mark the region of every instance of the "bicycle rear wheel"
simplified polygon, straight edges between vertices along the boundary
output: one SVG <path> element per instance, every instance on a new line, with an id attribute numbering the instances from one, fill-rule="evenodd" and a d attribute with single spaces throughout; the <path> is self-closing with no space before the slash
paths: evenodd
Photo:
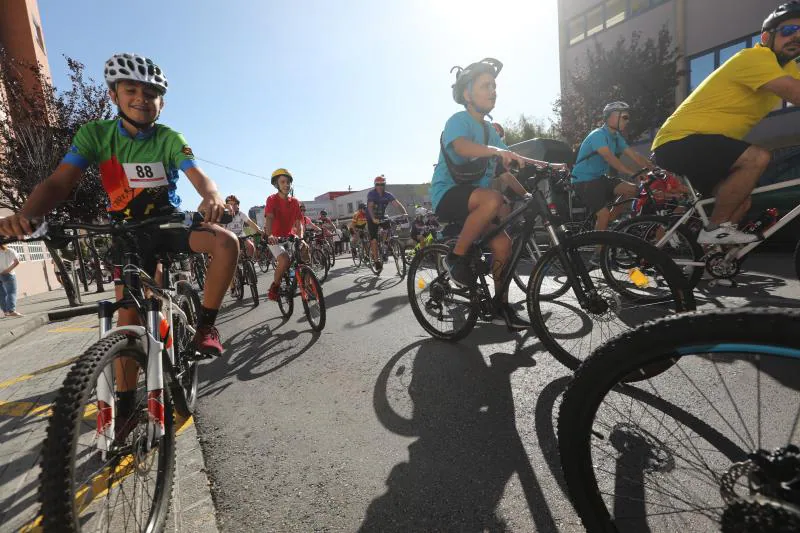
<path id="1" fill-rule="evenodd" d="M 199 258 L 193 258 L 192 271 L 196 282 L 200 291 L 204 290 L 205 277 L 206 271 L 206 266 L 202 256 Z"/>
<path id="2" fill-rule="evenodd" d="M 452 283 L 442 263 L 448 252 L 448 247 L 438 244 L 431 244 L 418 251 L 409 266 L 407 282 L 407 291 L 412 310 L 420 325 L 432 336 L 443 340 L 456 341 L 469 334 L 477 322 L 478 312 L 471 302 L 469 290 L 457 288 Z"/>
<path id="3" fill-rule="evenodd" d="M 278 289 L 278 303 L 279 309 L 283 317 L 287 319 L 291 317 L 294 309 L 294 298 L 296 285 L 294 278 L 289 276 L 288 272 L 284 274 Z"/>
<path id="4" fill-rule="evenodd" d="M 262 273 L 267 273 L 271 265 L 271 257 L 268 249 L 260 248 L 258 252 L 258 262 L 259 268 Z"/>
<path id="5" fill-rule="evenodd" d="M 744 532 L 799 531 L 800 513 L 786 499 L 791 493 L 776 477 L 800 475 L 800 455 L 790 447 L 800 445 L 800 336 L 796 333 L 800 312 L 769 309 L 730 309 L 704 313 L 690 313 L 647 323 L 600 347 L 578 370 L 564 394 L 558 418 L 558 443 L 562 466 L 570 497 L 588 532 L 687 532 L 728 531 Z M 650 375 L 634 387 L 622 383 L 632 375 Z M 652 367 L 665 369 L 655 375 Z"/>
<path id="6" fill-rule="evenodd" d="M 173 331 L 171 331 L 176 363 L 175 370 L 177 379 L 175 385 L 181 390 L 174 390 L 172 395 L 176 411 L 183 417 L 191 416 L 195 406 L 197 396 L 199 363 L 193 356 L 193 350 L 191 346 L 193 335 L 188 327 L 197 328 L 201 303 L 199 297 L 187 281 L 179 281 L 177 287 L 177 296 L 175 300 L 175 306 L 183 312 L 186 318 L 177 313 L 173 313 L 172 319 Z"/>
<path id="7" fill-rule="evenodd" d="M 539 261 L 528 285 L 527 308 L 534 330 L 544 345 L 556 359 L 569 368 L 574 369 L 596 348 L 614 336 L 648 320 L 695 309 L 695 303 L 691 290 L 679 269 L 665 253 L 632 235 L 606 231 L 602 232 L 586 232 L 565 238 L 560 245 L 568 254 L 569 262 L 566 266 L 558 255 L 559 248 L 550 249 Z M 643 260 L 642 266 L 629 269 L 611 265 L 604 270 L 592 264 L 592 258 L 614 253 L 620 256 L 627 254 Z M 573 287 L 565 280 L 567 269 L 575 269 L 577 273 L 583 271 L 581 286 L 586 294 L 583 301 L 579 300 Z M 566 281 L 570 289 L 554 297 Z"/>
<path id="8" fill-rule="evenodd" d="M 361 266 L 361 259 L 362 259 L 361 255 L 360 246 L 354 244 L 351 248 L 351 254 L 353 263 L 356 269 Z"/>
<path id="9" fill-rule="evenodd" d="M 161 531 L 165 525 L 171 497 L 175 463 L 175 432 L 172 404 L 169 388 L 163 390 L 163 434 L 155 439 L 153 448 L 147 449 L 148 394 L 146 388 L 147 358 L 138 343 L 126 334 L 116 333 L 102 339 L 89 348 L 71 368 L 55 400 L 42 451 L 40 495 L 43 531 L 76 532 L 93 530 L 126 531 L 133 526 L 142 531 Z M 111 405 L 102 399 L 111 399 L 116 388 L 116 367 L 120 364 L 136 375 L 136 390 L 128 414 L 120 412 L 118 400 Z M 98 394 L 98 389 L 111 392 Z"/>
<path id="10" fill-rule="evenodd" d="M 259 301 L 257 275 L 254 263 L 248 259 L 244 263 L 244 276 L 250 288 L 253 306 L 259 306 Z"/>
<path id="11" fill-rule="evenodd" d="M 310 252 L 311 256 L 311 267 L 315 275 L 322 284 L 327 278 L 329 270 L 329 264 L 328 259 L 322 249 L 314 247 Z"/>
<path id="12" fill-rule="evenodd" d="M 312 270 L 304 265 L 298 271 L 298 278 L 301 285 L 300 292 L 303 305 L 306 317 L 311 327 L 315 331 L 320 331 L 324 328 L 326 321 L 326 311 L 323 292 L 320 284 Z"/>
<path id="13" fill-rule="evenodd" d="M 394 238 L 389 243 L 390 248 L 395 264 L 397 271 L 399 277 L 404 277 L 406 273 L 406 268 L 404 248 L 398 239 Z"/>

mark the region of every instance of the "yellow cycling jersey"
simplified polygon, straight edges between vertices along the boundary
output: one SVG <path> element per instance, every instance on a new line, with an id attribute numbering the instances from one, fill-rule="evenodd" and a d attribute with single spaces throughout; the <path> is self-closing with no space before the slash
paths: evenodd
<path id="1" fill-rule="evenodd" d="M 353 225 L 357 227 L 364 227 L 367 223 L 366 214 L 358 210 L 353 216 L 352 221 Z"/>
<path id="2" fill-rule="evenodd" d="M 762 88 L 766 83 L 788 75 L 800 80 L 800 71 L 794 60 L 781 67 L 773 51 L 761 45 L 754 47 L 740 51 L 704 80 L 667 120 L 656 136 L 652 146 L 653 150 L 662 145 L 695 134 L 723 135 L 730 138 L 742 140 L 756 124 L 781 103 L 780 97 Z"/>

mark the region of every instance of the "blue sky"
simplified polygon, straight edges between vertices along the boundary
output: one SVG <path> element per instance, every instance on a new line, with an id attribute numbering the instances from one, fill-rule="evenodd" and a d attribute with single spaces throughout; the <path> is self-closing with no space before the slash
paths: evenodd
<path id="1" fill-rule="evenodd" d="M 500 59 L 505 66 L 498 80 L 498 102 L 493 117 L 500 122 L 526 114 L 541 118 L 550 117 L 559 86 L 556 0 L 386 0 L 379 2 L 362 0 L 271 2 L 237 0 L 215 1 L 142 0 L 131 2 L 38 0 L 49 61 L 56 86 L 66 86 L 64 54 L 85 63 L 89 74 L 101 81 L 103 62 L 115 52 L 130 51 L 152 57 L 165 71 L 171 85 L 160 121 L 185 134 L 196 156 L 266 177 L 277 167 L 286 167 L 295 175 L 295 194 L 305 201 L 330 190 L 358 190 L 370 186 L 374 175 L 385 173 L 388 183 L 429 183 L 438 152 L 439 135 L 449 115 L 462 109 L 451 100 L 452 66 L 466 64 L 488 56 Z M 262 204 L 274 190 L 268 182 L 201 162 L 203 169 L 216 181 L 223 196 L 232 193 L 240 197 L 243 209 Z M 199 197 L 184 176 L 178 188 L 187 210 L 197 207 Z"/>

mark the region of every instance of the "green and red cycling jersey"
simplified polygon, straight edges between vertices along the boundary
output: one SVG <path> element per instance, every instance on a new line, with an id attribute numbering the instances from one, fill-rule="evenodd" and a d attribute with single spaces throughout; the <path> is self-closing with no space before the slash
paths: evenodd
<path id="1" fill-rule="evenodd" d="M 102 185 L 109 198 L 108 212 L 119 216 L 136 219 L 178 207 L 181 200 L 177 193 L 178 169 L 184 172 L 197 165 L 192 151 L 182 134 L 160 124 L 156 125 L 131 137 L 119 119 L 88 122 L 80 127 L 73 140 L 72 146 L 62 161 L 84 170 L 91 164 L 98 164 Z"/>

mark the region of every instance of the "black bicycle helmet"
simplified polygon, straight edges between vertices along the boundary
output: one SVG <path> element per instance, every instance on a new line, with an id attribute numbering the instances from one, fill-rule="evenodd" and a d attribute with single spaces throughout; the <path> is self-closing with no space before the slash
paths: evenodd
<path id="1" fill-rule="evenodd" d="M 462 105 L 466 105 L 463 94 L 465 89 L 472 83 L 477 76 L 483 73 L 489 73 L 495 78 L 498 76 L 504 65 L 499 60 L 491 58 L 484 58 L 483 60 L 469 65 L 465 68 L 458 66 L 453 67 L 450 72 L 456 71 L 456 82 L 452 85 L 453 95 L 455 102 Z"/>
<path id="2" fill-rule="evenodd" d="M 762 32 L 771 32 L 776 30 L 780 24 L 786 20 L 793 18 L 800 18 L 800 1 L 796 0 L 792 0 L 792 1 L 779 5 L 765 20 L 762 26 Z"/>

